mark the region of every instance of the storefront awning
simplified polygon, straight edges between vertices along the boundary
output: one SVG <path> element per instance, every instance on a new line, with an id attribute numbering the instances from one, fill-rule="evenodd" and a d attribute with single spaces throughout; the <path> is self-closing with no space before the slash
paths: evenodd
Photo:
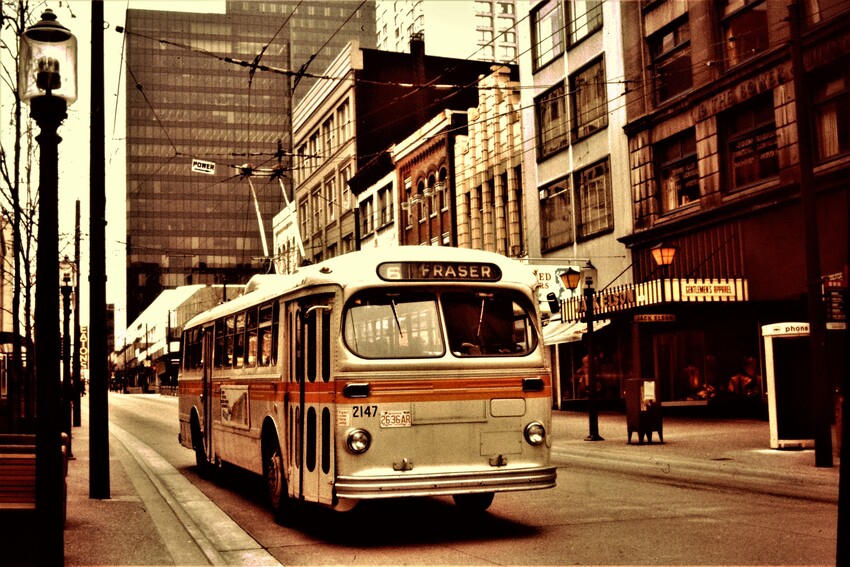
<path id="1" fill-rule="evenodd" d="M 580 322 L 569 322 L 565 323 L 558 321 L 553 321 L 543 328 L 543 340 L 544 344 L 549 346 L 580 341 L 587 331 L 587 327 L 586 323 Z M 609 324 L 610 320 L 606 320 L 594 321 L 594 331 L 595 331 Z"/>

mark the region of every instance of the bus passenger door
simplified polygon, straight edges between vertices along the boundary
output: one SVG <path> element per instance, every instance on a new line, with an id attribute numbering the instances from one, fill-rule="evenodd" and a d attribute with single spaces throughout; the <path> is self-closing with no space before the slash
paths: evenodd
<path id="1" fill-rule="evenodd" d="M 331 296 L 322 296 L 291 303 L 287 308 L 291 345 L 292 379 L 297 383 L 297 399 L 290 399 L 289 425 L 294 435 L 292 466 L 290 477 L 295 497 L 303 500 L 331 504 L 333 499 L 334 454 L 333 431 L 331 420 L 333 399 L 331 377 Z"/>
<path id="2" fill-rule="evenodd" d="M 207 461 L 211 461 L 213 455 L 212 444 L 212 408 L 213 404 L 212 395 L 212 382 L 214 335 L 214 326 L 208 326 L 203 329 L 203 374 L 202 399 L 203 422 L 202 427 L 204 439 L 204 445 Z"/>

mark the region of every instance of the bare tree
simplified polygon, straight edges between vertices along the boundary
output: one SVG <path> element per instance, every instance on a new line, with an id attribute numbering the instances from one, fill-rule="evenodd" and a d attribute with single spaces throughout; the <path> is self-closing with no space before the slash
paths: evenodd
<path id="1" fill-rule="evenodd" d="M 23 106 L 17 87 L 19 65 L 18 38 L 30 23 L 32 14 L 28 0 L 3 0 L 0 16 L 0 55 L 2 62 L 0 69 L 0 98 L 12 101 L 9 130 L 13 130 L 12 153 L 7 152 L 7 135 L 0 135 L 0 208 L 4 217 L 11 220 L 13 269 L 0 285 L 7 285 L 8 278 L 12 279 L 11 323 L 3 327 L 11 333 L 12 356 L 7 367 L 8 376 L 9 426 L 12 431 L 27 428 L 34 416 L 35 398 L 34 376 L 31 364 L 23 365 L 26 355 L 32 355 L 32 350 L 23 346 L 32 344 L 32 290 L 34 282 L 32 264 L 35 245 L 35 212 L 37 208 L 37 189 L 32 180 L 34 154 L 32 124 L 28 117 L 24 117 Z M 24 316 L 20 313 L 22 292 L 24 296 Z M 23 327 L 24 341 L 20 335 Z"/>

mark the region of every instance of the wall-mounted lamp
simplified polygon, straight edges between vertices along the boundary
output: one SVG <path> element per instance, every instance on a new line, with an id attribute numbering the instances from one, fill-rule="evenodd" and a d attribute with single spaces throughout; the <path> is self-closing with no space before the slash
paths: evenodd
<path id="1" fill-rule="evenodd" d="M 564 288 L 573 291 L 578 287 L 581 275 L 580 271 L 574 267 L 571 266 L 559 274 L 562 284 Z"/>
<path id="2" fill-rule="evenodd" d="M 678 249 L 676 246 L 669 245 L 665 245 L 662 243 L 651 249 L 651 253 L 654 260 L 658 266 L 668 266 L 672 264 Z"/>

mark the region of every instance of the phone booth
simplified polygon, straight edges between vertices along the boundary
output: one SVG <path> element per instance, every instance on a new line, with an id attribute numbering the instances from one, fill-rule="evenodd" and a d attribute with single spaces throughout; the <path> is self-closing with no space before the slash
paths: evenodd
<path id="1" fill-rule="evenodd" d="M 814 447 L 814 429 L 812 409 L 812 383 L 810 374 L 809 337 L 809 324 L 804 322 L 785 322 L 762 326 L 764 346 L 770 437 L 770 447 L 774 449 Z"/>

